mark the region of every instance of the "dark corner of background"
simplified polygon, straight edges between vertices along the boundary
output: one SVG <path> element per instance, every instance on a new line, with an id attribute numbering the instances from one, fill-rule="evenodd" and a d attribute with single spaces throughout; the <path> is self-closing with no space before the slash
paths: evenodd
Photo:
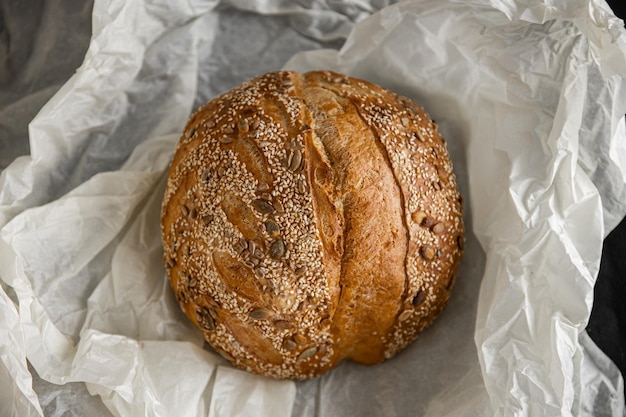
<path id="1" fill-rule="evenodd" d="M 594 303 L 591 316 L 587 328 L 588 333 L 598 346 L 610 357 L 620 370 L 622 375 L 626 376 L 626 217 L 607 237 L 604 242 L 600 270 L 594 292 L 594 300 L 602 300 Z M 616 15 L 626 21 L 626 0 L 606 0 Z"/>

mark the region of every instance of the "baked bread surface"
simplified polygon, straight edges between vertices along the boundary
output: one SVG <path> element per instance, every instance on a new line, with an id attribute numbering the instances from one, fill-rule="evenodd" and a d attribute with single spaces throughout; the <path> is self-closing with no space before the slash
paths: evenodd
<path id="1" fill-rule="evenodd" d="M 462 252 L 464 238 L 461 202 L 445 143 L 428 115 L 412 101 L 366 81 L 331 72 L 317 71 L 302 74 L 285 70 L 259 76 L 201 106 L 191 117 L 177 146 L 171 166 L 162 208 L 162 231 L 165 264 L 177 302 L 215 350 L 239 368 L 276 378 L 305 379 L 321 375 L 345 358 L 364 364 L 374 364 L 390 358 L 409 344 L 446 306 Z"/>

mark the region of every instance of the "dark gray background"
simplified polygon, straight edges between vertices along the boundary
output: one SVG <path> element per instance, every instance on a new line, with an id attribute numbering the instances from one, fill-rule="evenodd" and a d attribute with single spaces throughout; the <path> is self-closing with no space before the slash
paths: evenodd
<path id="1" fill-rule="evenodd" d="M 29 154 L 28 124 L 41 108 L 67 80 L 81 64 L 89 43 L 91 32 L 91 11 L 94 0 L 0 0 L 0 170 L 6 168 L 17 156 Z M 626 375 L 626 218 L 605 240 L 599 276 L 595 289 L 595 301 L 587 330 L 592 339 L 620 368 L 622 375 Z M 622 20 L 626 15 L 626 6 L 622 0 L 607 1 Z M 35 389 L 43 388 L 46 383 L 35 378 Z M 71 389 L 64 395 L 72 395 Z M 45 410 L 47 404 L 41 404 Z M 59 61 L 58 56 L 65 57 Z M 76 390 L 83 390 L 77 386 Z"/>

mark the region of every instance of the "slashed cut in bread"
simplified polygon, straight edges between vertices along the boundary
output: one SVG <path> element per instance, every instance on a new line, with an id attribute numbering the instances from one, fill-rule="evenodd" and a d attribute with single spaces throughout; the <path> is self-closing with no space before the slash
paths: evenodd
<path id="1" fill-rule="evenodd" d="M 261 75 L 201 106 L 190 119 L 177 146 L 171 166 L 162 208 L 162 231 L 165 265 L 178 302 L 189 319 L 196 324 L 212 347 L 237 367 L 276 378 L 305 379 L 321 375 L 345 358 L 364 364 L 374 364 L 390 358 L 409 344 L 445 308 L 461 256 L 464 239 L 461 202 L 445 143 L 428 115 L 412 101 L 366 81 L 327 71 L 300 73 L 285 71 Z"/>

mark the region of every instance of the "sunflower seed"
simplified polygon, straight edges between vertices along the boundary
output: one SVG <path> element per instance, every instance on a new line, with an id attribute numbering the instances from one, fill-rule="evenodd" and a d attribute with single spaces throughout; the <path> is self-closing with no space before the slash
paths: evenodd
<path id="1" fill-rule="evenodd" d="M 209 214 L 202 217 L 202 222 L 206 225 L 208 225 L 213 221 L 214 217 L 213 215 Z"/>
<path id="2" fill-rule="evenodd" d="M 182 290 L 177 290 L 175 296 L 176 294 L 176 299 L 179 304 L 180 304 L 184 304 L 188 302 L 188 299 L 184 291 Z M 182 309 L 182 305 L 181 305 L 181 309 Z"/>
<path id="3" fill-rule="evenodd" d="M 230 362 L 234 362 L 235 360 L 233 356 L 224 351 L 219 349 L 215 349 L 223 358 Z"/>
<path id="4" fill-rule="evenodd" d="M 311 357 L 317 353 L 318 349 L 317 347 L 312 347 L 305 350 L 299 355 L 298 360 L 303 360 L 307 359 Z"/>
<path id="5" fill-rule="evenodd" d="M 297 169 L 296 168 L 296 172 L 301 172 L 305 170 L 306 168 L 306 159 L 304 158 L 302 158 L 301 162 Z"/>
<path id="6" fill-rule="evenodd" d="M 233 142 L 234 140 L 232 137 L 224 135 L 225 136 L 223 136 L 219 138 L 219 142 L 223 144 L 229 144 Z"/>
<path id="7" fill-rule="evenodd" d="M 280 200 L 274 200 L 273 203 L 273 205 L 275 209 L 278 213 L 284 213 L 284 208 Z"/>
<path id="8" fill-rule="evenodd" d="M 273 322 L 274 327 L 278 328 L 276 329 L 285 330 L 292 329 L 294 326 L 294 324 L 288 320 L 277 320 Z"/>
<path id="9" fill-rule="evenodd" d="M 299 193 L 305 193 L 306 189 L 306 181 L 302 179 L 300 179 L 297 183 L 297 189 Z"/>
<path id="10" fill-rule="evenodd" d="M 459 235 L 458 237 L 457 235 L 457 245 L 460 250 L 463 250 L 465 242 L 463 237 Z"/>
<path id="11" fill-rule="evenodd" d="M 445 168 L 438 166 L 437 168 L 437 172 L 440 179 L 444 181 L 444 182 L 448 180 L 449 176 L 449 174 L 447 170 Z"/>
<path id="12" fill-rule="evenodd" d="M 205 122 L 207 123 L 205 123 L 208 128 L 212 128 L 215 127 L 216 124 L 214 120 L 210 119 Z"/>
<path id="13" fill-rule="evenodd" d="M 203 329 L 209 331 L 213 331 L 215 328 L 215 324 L 213 319 L 209 311 L 204 307 L 197 307 L 196 310 L 196 314 L 198 325 Z"/>
<path id="14" fill-rule="evenodd" d="M 235 247 L 236 252 L 241 255 L 248 247 L 248 244 L 246 240 L 245 239 L 241 239 L 236 242 Z"/>
<path id="15" fill-rule="evenodd" d="M 296 276 L 299 276 L 303 275 L 306 271 L 306 267 L 304 266 L 299 266 L 301 267 L 296 268 L 294 272 Z"/>
<path id="16" fill-rule="evenodd" d="M 289 170 L 294 171 L 300 166 L 302 159 L 302 154 L 300 150 L 297 149 L 292 152 L 290 157 L 288 166 Z"/>
<path id="17" fill-rule="evenodd" d="M 249 131 L 249 124 L 247 120 L 248 119 L 242 118 L 244 119 L 240 119 L 237 126 L 239 131 L 245 133 Z"/>
<path id="18" fill-rule="evenodd" d="M 450 290 L 452 287 L 455 281 L 456 277 L 455 276 L 451 276 L 453 277 L 450 277 L 446 285 L 446 290 Z"/>
<path id="19" fill-rule="evenodd" d="M 195 129 L 188 130 L 185 135 L 187 140 L 191 139 L 196 133 L 196 129 L 194 128 Z"/>
<path id="20" fill-rule="evenodd" d="M 399 318 L 398 318 L 400 322 L 406 321 L 412 314 L 413 313 L 412 310 L 405 310 L 400 314 Z"/>
<path id="21" fill-rule="evenodd" d="M 401 118 L 401 122 L 402 126 L 407 127 L 409 126 L 409 119 L 405 117 L 403 118 Z"/>
<path id="22" fill-rule="evenodd" d="M 297 334 L 293 336 L 293 339 L 296 343 L 301 345 L 302 344 L 306 341 L 306 339 L 303 335 L 299 334 Z"/>
<path id="23" fill-rule="evenodd" d="M 226 125 L 223 130 L 224 130 L 225 133 L 230 134 L 234 133 L 234 129 L 232 125 Z"/>

